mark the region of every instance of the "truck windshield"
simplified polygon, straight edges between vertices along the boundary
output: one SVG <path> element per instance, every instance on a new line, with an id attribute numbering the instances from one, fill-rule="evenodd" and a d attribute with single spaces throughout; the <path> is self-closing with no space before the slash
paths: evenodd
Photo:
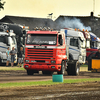
<path id="1" fill-rule="evenodd" d="M 56 45 L 57 37 L 57 35 L 55 34 L 29 34 L 28 33 L 27 38 L 26 44 L 33 44 L 46 45 Z"/>

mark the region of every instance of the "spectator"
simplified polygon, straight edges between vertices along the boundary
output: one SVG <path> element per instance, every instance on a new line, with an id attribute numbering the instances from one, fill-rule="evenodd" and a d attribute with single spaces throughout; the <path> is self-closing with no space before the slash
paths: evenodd
<path id="1" fill-rule="evenodd" d="M 95 57 L 100 59 L 100 48 L 99 48 L 95 55 Z"/>
<path id="2" fill-rule="evenodd" d="M 13 46 L 11 52 L 10 50 L 11 60 L 11 67 L 13 67 L 15 59 L 15 56 L 16 52 L 14 47 Z"/>
<path id="3" fill-rule="evenodd" d="M 18 53 L 18 68 L 20 64 L 20 68 L 23 61 L 22 55 L 23 53 L 23 47 L 20 47 L 20 51 Z"/>
<path id="4" fill-rule="evenodd" d="M 9 46 L 6 51 L 7 58 L 6 67 L 8 67 L 10 59 L 10 53 Z"/>

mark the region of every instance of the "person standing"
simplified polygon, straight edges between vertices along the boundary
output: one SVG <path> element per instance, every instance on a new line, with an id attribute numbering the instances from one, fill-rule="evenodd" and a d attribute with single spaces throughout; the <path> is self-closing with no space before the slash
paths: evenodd
<path id="1" fill-rule="evenodd" d="M 20 68 L 23 61 L 23 56 L 22 58 L 23 54 L 23 47 L 20 47 L 20 51 L 18 53 L 18 68 L 20 64 Z"/>
<path id="2" fill-rule="evenodd" d="M 11 52 L 10 50 L 11 60 L 11 67 L 13 67 L 15 59 L 15 56 L 16 52 L 14 47 L 13 46 Z"/>
<path id="3" fill-rule="evenodd" d="M 9 46 L 6 51 L 7 58 L 6 67 L 8 67 L 10 59 L 10 53 Z"/>

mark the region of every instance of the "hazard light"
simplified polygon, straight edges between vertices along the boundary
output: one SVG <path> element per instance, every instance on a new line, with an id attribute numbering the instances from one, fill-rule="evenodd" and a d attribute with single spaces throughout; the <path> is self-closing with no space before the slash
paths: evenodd
<path id="1" fill-rule="evenodd" d="M 75 30 L 76 31 L 77 31 L 76 27 Z"/>
<path id="2" fill-rule="evenodd" d="M 6 32 L 8 33 L 10 31 L 7 30 Z"/>
<path id="3" fill-rule="evenodd" d="M 22 27 L 25 28 L 25 26 Z"/>
<path id="4" fill-rule="evenodd" d="M 23 26 L 23 29 L 27 29 L 28 31 L 29 27 L 27 26 Z"/>

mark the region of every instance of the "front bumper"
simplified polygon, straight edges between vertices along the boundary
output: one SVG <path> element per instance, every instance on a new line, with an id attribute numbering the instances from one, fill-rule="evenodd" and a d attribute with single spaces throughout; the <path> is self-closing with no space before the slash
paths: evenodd
<path id="1" fill-rule="evenodd" d="M 27 69 L 29 69 L 41 71 L 45 70 L 52 71 L 60 71 L 61 69 L 61 65 L 36 65 L 28 64 L 24 64 L 24 68 Z"/>

